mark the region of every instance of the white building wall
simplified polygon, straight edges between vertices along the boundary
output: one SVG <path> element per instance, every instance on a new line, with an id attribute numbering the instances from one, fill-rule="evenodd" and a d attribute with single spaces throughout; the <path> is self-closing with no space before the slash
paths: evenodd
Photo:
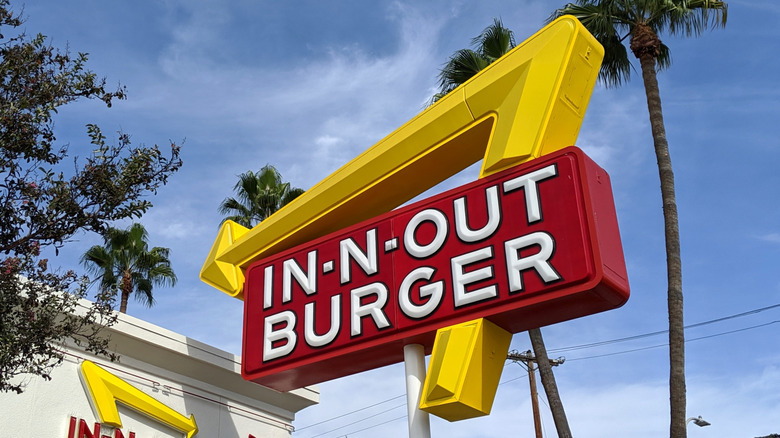
<path id="1" fill-rule="evenodd" d="M 107 425 L 101 425 L 100 436 L 79 435 L 78 429 L 69 437 L 71 418 L 75 418 L 77 424 L 84 420 L 92 432 L 99 419 L 89 390 L 82 376 L 81 365 L 85 359 L 90 361 L 164 405 L 187 417 L 193 414 L 199 428 L 196 438 L 277 438 L 290 437 L 293 429 L 291 423 L 297 411 L 318 402 L 319 394 L 314 386 L 285 393 L 281 393 L 242 379 L 240 375 L 240 358 L 231 354 L 126 315 L 120 315 L 118 323 L 109 329 L 113 350 L 121 355 L 120 361 L 114 363 L 73 348 L 66 348 L 66 360 L 52 372 L 52 381 L 30 377 L 24 394 L 0 393 L 0 438 L 54 437 L 59 438 L 113 438 L 119 434 Z M 117 404 L 122 423 L 121 435 L 128 438 L 132 432 L 136 438 L 182 438 L 184 434 L 120 402 Z"/>

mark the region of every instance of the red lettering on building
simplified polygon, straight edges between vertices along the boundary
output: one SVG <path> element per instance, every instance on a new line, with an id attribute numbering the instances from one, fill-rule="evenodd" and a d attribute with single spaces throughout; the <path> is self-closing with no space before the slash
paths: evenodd
<path id="1" fill-rule="evenodd" d="M 78 419 L 75 417 L 70 417 L 68 434 L 66 438 L 125 438 L 124 434 L 119 428 L 113 430 L 113 437 L 109 435 L 101 435 L 101 423 L 95 422 L 92 430 L 90 430 L 88 423 L 83 419 Z M 135 438 L 136 436 L 135 432 L 129 432 L 128 438 Z"/>
<path id="2" fill-rule="evenodd" d="M 69 424 L 69 428 L 67 438 L 74 438 L 75 430 L 76 432 L 77 423 L 77 419 L 74 417 L 70 417 Z"/>
<path id="3" fill-rule="evenodd" d="M 101 438 L 100 436 L 101 424 L 97 422 L 94 424 L 94 428 L 91 432 L 87 423 L 84 419 L 80 419 L 79 422 L 78 433 L 76 438 Z"/>

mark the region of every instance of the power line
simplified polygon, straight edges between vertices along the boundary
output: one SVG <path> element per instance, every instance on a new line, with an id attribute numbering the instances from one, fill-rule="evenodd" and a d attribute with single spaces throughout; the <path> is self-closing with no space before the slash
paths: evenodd
<path id="1" fill-rule="evenodd" d="M 645 338 L 668 333 L 668 330 L 661 330 L 632 336 L 597 342 L 553 349 L 548 350 L 549 353 L 557 353 L 595 347 L 617 343 Z M 728 320 L 755 314 L 768 310 L 780 307 L 780 304 L 773 305 L 751 310 L 744 312 L 693 324 L 684 326 L 685 329 L 689 329 L 721 322 Z"/>
<path id="2" fill-rule="evenodd" d="M 346 438 L 347 437 L 352 434 L 358 433 L 367 430 L 387 424 L 393 422 L 403 419 L 407 418 L 407 414 L 399 417 L 374 425 L 361 429 L 354 431 L 348 432 L 347 434 L 343 435 L 342 436 Z"/>
<path id="3" fill-rule="evenodd" d="M 297 432 L 319 425 L 353 414 L 359 412 L 366 410 L 371 408 L 391 401 L 400 398 L 404 398 L 406 394 L 403 394 L 398 396 L 363 407 L 350 412 L 345 413 L 322 421 L 305 426 L 300 428 L 296 428 L 294 432 Z"/>
<path id="4" fill-rule="evenodd" d="M 381 426 L 408 417 L 405 415 L 361 429 L 349 432 L 344 435 L 339 435 L 339 438 L 343 437 L 345 438 L 350 435 Z M 398 407 L 398 406 L 384 411 L 346 425 L 311 437 L 309 438 L 314 438 L 357 423 L 390 411 Z M 503 385 L 527 377 L 527 373 L 525 374 L 499 383 L 499 385 Z M 394 398 L 379 402 L 367 407 L 351 412 L 352 413 L 364 410 L 377 405 L 385 403 L 400 397 L 395 397 Z M 315 425 L 330 421 L 333 419 L 340 418 L 351 413 L 347 413 L 315 424 L 310 425 L 300 429 L 296 429 L 296 431 L 311 427 Z M 541 398 L 540 399 L 547 407 L 547 403 Z M 542 418 L 542 427 L 544 427 L 543 420 Z M 406 397 L 403 394 L 401 397 Z"/>
<path id="5" fill-rule="evenodd" d="M 615 339 L 548 350 L 548 352 L 555 353 L 591 348 L 650 337 L 668 333 L 668 329 Z M 722 317 L 685 326 L 686 330 L 759 313 L 780 307 L 780 303 L 772 305 Z M 353 411 L 348 412 L 319 422 L 295 429 L 296 432 L 354 414 L 405 396 L 402 394 Z M 566 359 L 572 361 L 592 359 L 640 351 L 668 346 L 668 343 L 598 355 Z M 767 323 L 695 338 L 686 339 L 686 343 L 764 327 L 780 322 L 778 320 Z M 356 433 L 407 417 L 403 416 L 366 428 L 351 432 Z M 349 424 L 346 426 L 371 418 L 396 408 L 392 408 L 377 414 L 373 415 Z M 521 376 L 499 383 L 503 385 L 518 380 L 527 376 Z"/>
<path id="6" fill-rule="evenodd" d="M 780 320 L 776 320 L 770 322 L 744 328 L 698 337 L 684 340 L 686 343 L 721 336 L 768 326 L 780 322 Z M 605 357 L 634 352 L 658 348 L 665 347 L 669 345 L 668 343 L 664 343 L 640 348 L 616 352 L 578 358 L 571 358 L 566 360 L 573 361 L 597 358 Z"/>
<path id="7" fill-rule="evenodd" d="M 739 329 L 694 338 L 686 339 L 686 343 L 735 333 L 754 329 L 768 326 L 780 322 L 780 320 L 776 320 L 768 323 L 761 324 Z M 569 361 L 574 361 L 592 359 L 640 351 L 668 346 L 668 343 L 617 352 L 579 358 L 567 359 Z M 318 423 L 319 424 L 357 412 L 388 402 L 399 397 L 395 397 L 352 412 Z M 407 418 L 403 416 L 362 429 L 350 432 L 345 436 L 363 431 L 395 421 L 402 418 Z M 366 420 L 393 409 L 393 408 L 348 424 L 344 427 Z M 502 385 L 519 379 L 526 376 L 521 376 L 502 382 L 498 385 Z M 736 317 L 737 315 L 731 315 L 733 316 L 721 318 L 714 321 L 720 321 Z M 754 311 L 738 315 L 743 316 L 750 313 L 758 313 Z M 706 323 L 699 323 L 691 326 L 698 326 Z M 314 426 L 314 424 L 306 427 L 306 428 Z M 330 432 L 325 432 L 317 436 Z M 777 305 L 771 307 L 779 307 Z M 763 310 L 769 309 L 765 307 Z M 338 428 L 332 431 L 340 429 Z"/>
<path id="8" fill-rule="evenodd" d="M 374 414 L 356 421 L 347 424 L 313 436 L 309 438 L 315 438 L 347 427 L 367 420 L 378 416 L 396 409 L 402 407 L 406 406 L 405 401 L 404 403 Z"/>
<path id="9" fill-rule="evenodd" d="M 381 402 L 376 403 L 368 407 L 359 409 L 346 414 L 343 414 L 324 421 L 307 426 L 296 430 L 297 431 L 330 421 L 338 418 L 376 406 L 401 397 L 405 397 L 405 395 L 401 395 Z M 339 437 L 348 437 L 349 435 L 357 433 L 387 424 L 408 417 L 405 415 L 361 429 L 349 432 L 344 435 L 339 435 Z M 310 437 L 310 438 L 314 438 L 348 426 L 370 418 L 374 417 L 398 407 L 395 407 L 357 421 L 333 430 Z M 499 383 L 499 385 L 503 385 L 527 377 L 527 374 L 525 374 Z M 542 399 L 540 399 L 546 406 L 548 404 Z"/>

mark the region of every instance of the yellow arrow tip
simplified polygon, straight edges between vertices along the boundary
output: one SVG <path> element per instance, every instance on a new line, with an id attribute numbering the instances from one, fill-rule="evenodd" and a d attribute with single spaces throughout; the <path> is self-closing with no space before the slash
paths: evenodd
<path id="1" fill-rule="evenodd" d="M 199 430 L 198 431 L 197 422 L 196 424 L 195 418 L 193 414 L 191 414 L 190 417 L 191 428 L 187 433 L 187 438 L 191 438 L 197 434 Z"/>
<path id="2" fill-rule="evenodd" d="M 244 275 L 240 268 L 236 265 L 218 260 L 220 254 L 232 244 L 249 231 L 249 229 L 227 219 L 222 225 L 215 241 L 203 266 L 200 273 L 201 280 L 214 287 L 238 299 L 243 299 L 243 291 Z"/>

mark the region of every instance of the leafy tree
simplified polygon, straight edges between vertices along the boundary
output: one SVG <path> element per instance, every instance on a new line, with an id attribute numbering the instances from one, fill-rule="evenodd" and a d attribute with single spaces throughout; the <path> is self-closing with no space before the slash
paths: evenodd
<path id="1" fill-rule="evenodd" d="M 226 215 L 223 221 L 231 220 L 247 228 L 251 228 L 270 216 L 304 192 L 303 189 L 292 187 L 289 182 L 284 182 L 281 175 L 275 167 L 269 164 L 261 168 L 259 172 L 248 171 L 239 175 L 239 180 L 234 187 L 234 191 L 237 197 L 229 197 L 223 200 L 219 207 L 220 214 Z"/>
<path id="2" fill-rule="evenodd" d="M 82 257 L 81 262 L 94 274 L 100 278 L 100 286 L 106 293 L 119 291 L 121 298 L 119 312 L 126 313 L 129 295 L 134 294 L 136 299 L 151 307 L 154 303 L 153 286 L 174 286 L 177 280 L 170 264 L 168 248 L 158 247 L 148 248 L 148 233 L 140 223 L 135 223 L 125 230 L 109 227 L 104 235 L 104 246 L 92 246 Z"/>
<path id="3" fill-rule="evenodd" d="M 474 49 L 461 49 L 451 56 L 440 72 L 439 79 L 439 92 L 431 98 L 434 102 L 453 90 L 514 48 L 516 44 L 512 31 L 504 26 L 500 19 L 494 19 L 493 24 L 485 28 L 480 35 L 472 39 L 471 44 Z M 536 355 L 540 377 L 548 399 L 556 428 L 560 437 L 571 437 L 571 433 L 549 359 L 547 353 L 542 334 L 540 329 L 536 328 L 528 331 L 530 341 Z"/>
<path id="4" fill-rule="evenodd" d="M 108 90 L 105 81 L 86 68 L 87 54 L 62 52 L 49 45 L 43 34 L 30 38 L 18 29 L 24 22 L 11 8 L 9 0 L 0 0 L 0 219 L 0 371 L 0 390 L 23 392 L 25 374 L 49 377 L 50 370 L 63 359 L 56 346 L 71 338 L 81 342 L 89 350 L 105 354 L 105 342 L 97 332 L 95 324 L 111 323 L 112 296 L 98 293 L 91 307 L 79 310 L 79 299 L 87 296 L 87 281 L 73 272 L 51 271 L 44 255 L 58 250 L 80 231 L 103 232 L 111 221 L 140 216 L 152 206 L 145 196 L 156 192 L 180 166 L 179 146 L 171 143 L 168 157 L 157 147 L 131 147 L 129 135 L 120 134 L 116 145 L 110 145 L 96 124 L 88 124 L 86 131 L 91 143 L 80 157 L 69 158 L 69 147 L 59 145 L 54 130 L 54 116 L 62 106 L 84 99 L 99 100 L 109 107 L 115 99 L 125 99 L 125 89 Z"/>
<path id="5" fill-rule="evenodd" d="M 630 78 L 631 64 L 624 42 L 628 40 L 628 47 L 640 64 L 646 95 L 654 146 L 659 170 L 664 218 L 667 265 L 670 360 L 670 394 L 671 414 L 670 437 L 686 437 L 686 402 L 682 275 L 678 221 L 673 170 L 666 136 L 656 71 L 668 68 L 671 61 L 669 48 L 661 42 L 659 35 L 666 32 L 672 35 L 696 36 L 707 28 L 726 25 L 727 15 L 727 2 L 714 0 L 580 0 L 555 11 L 551 19 L 567 14 L 577 17 L 605 48 L 605 57 L 600 72 L 600 78 L 609 86 L 618 86 Z"/>
<path id="6" fill-rule="evenodd" d="M 52 369 L 63 361 L 62 345 L 68 340 L 90 352 L 116 359 L 116 355 L 108 351 L 108 340 L 100 335 L 100 328 L 112 325 L 116 318 L 112 311 L 114 297 L 110 294 L 99 294 L 90 305 L 80 299 L 86 296 L 87 280 L 70 270 L 63 274 L 48 270 L 48 261 L 40 256 L 40 247 L 36 242 L 18 251 L 17 255 L 5 257 L 0 262 L 0 390 L 6 392 L 11 391 L 22 393 L 26 383 L 26 377 L 36 375 L 48 380 Z"/>

